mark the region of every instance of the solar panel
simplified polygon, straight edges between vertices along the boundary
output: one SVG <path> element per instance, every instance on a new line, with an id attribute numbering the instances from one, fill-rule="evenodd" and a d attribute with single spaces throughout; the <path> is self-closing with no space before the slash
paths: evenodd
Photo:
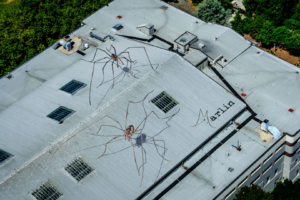
<path id="1" fill-rule="evenodd" d="M 40 186 L 33 192 L 31 194 L 38 200 L 57 200 L 62 194 L 54 187 L 50 181 L 47 181 L 47 182 Z"/>
<path id="2" fill-rule="evenodd" d="M 11 154 L 4 151 L 0 149 L 0 164 L 2 164 L 3 163 L 11 157 L 13 156 Z"/>
<path id="3" fill-rule="evenodd" d="M 59 122 L 60 122 L 64 120 L 69 116 L 75 112 L 76 111 L 67 108 L 63 106 L 61 106 L 46 116 Z"/>
<path id="4" fill-rule="evenodd" d="M 77 91 L 86 86 L 86 84 L 79 81 L 73 80 L 71 81 L 59 89 L 61 90 L 71 94 L 75 94 Z"/>
<path id="5" fill-rule="evenodd" d="M 178 104 L 179 103 L 175 100 L 165 92 L 164 91 L 161 93 L 153 99 L 150 101 L 153 103 L 160 109 L 165 113 L 166 113 Z"/>
<path id="6" fill-rule="evenodd" d="M 66 167 L 65 166 L 65 170 L 69 173 L 78 181 L 82 180 L 85 177 L 94 170 L 87 164 L 79 157 L 78 157 L 71 163 Z"/>

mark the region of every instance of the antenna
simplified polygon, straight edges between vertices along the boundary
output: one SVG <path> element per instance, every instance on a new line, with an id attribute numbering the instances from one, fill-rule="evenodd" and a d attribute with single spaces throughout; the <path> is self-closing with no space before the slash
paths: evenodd
<path id="1" fill-rule="evenodd" d="M 234 145 L 230 145 L 235 148 L 239 151 L 241 151 L 241 144 L 240 146 L 239 141 L 237 141 L 237 145 L 236 146 Z"/>

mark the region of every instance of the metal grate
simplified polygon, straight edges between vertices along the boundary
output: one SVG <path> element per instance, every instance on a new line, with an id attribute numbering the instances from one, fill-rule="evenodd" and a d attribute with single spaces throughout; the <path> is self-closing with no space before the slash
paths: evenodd
<path id="1" fill-rule="evenodd" d="M 38 200 L 57 200 L 62 194 L 54 187 L 50 181 L 47 181 L 47 182 L 40 186 L 33 192 L 31 194 Z"/>
<path id="2" fill-rule="evenodd" d="M 0 149 L 0 164 L 2 164 L 3 163 L 11 157 L 13 156 L 11 154 L 4 151 Z"/>
<path id="3" fill-rule="evenodd" d="M 59 122 L 61 122 L 73 113 L 76 111 L 67 108 L 63 106 L 61 106 L 46 116 L 48 117 L 55 120 Z"/>
<path id="4" fill-rule="evenodd" d="M 71 163 L 66 167 L 65 166 L 65 170 L 69 173 L 78 181 L 80 181 L 90 173 L 94 170 L 87 164 L 79 157 L 78 157 Z"/>
<path id="5" fill-rule="evenodd" d="M 153 103 L 160 109 L 165 113 L 166 113 L 178 104 L 179 103 L 175 100 L 165 92 L 163 91 L 162 93 L 157 96 L 153 99 L 150 101 Z"/>
<path id="6" fill-rule="evenodd" d="M 86 84 L 75 80 L 73 80 L 71 81 L 59 89 L 61 90 L 71 94 L 75 94 L 77 91 L 86 86 Z"/>

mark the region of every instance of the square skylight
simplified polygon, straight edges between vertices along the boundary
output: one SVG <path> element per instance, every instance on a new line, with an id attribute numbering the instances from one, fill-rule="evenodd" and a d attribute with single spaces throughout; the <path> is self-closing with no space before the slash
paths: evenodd
<path id="1" fill-rule="evenodd" d="M 67 108 L 63 106 L 61 106 L 46 116 L 48 117 L 55 120 L 59 122 L 61 122 L 67 118 L 69 116 L 75 112 L 76 111 Z"/>
<path id="2" fill-rule="evenodd" d="M 150 101 L 154 104 L 165 113 L 166 113 L 178 104 L 179 103 L 175 100 L 165 92 L 164 91 L 161 93 L 153 99 Z"/>
<path id="3" fill-rule="evenodd" d="M 54 187 L 50 181 L 47 181 L 47 182 L 40 186 L 34 191 L 31 194 L 38 200 L 57 200 L 62 194 Z"/>
<path id="4" fill-rule="evenodd" d="M 11 157 L 14 155 L 11 155 L 11 154 L 4 151 L 0 149 L 0 164 L 2 164 L 3 163 Z"/>
<path id="5" fill-rule="evenodd" d="M 70 94 L 75 94 L 77 91 L 86 86 L 86 84 L 79 81 L 73 80 L 71 81 L 59 89 L 66 92 Z"/>
<path id="6" fill-rule="evenodd" d="M 80 181 L 90 173 L 94 170 L 95 169 L 93 169 L 79 157 L 78 157 L 66 167 L 65 166 L 65 170 L 75 178 L 78 182 Z"/>

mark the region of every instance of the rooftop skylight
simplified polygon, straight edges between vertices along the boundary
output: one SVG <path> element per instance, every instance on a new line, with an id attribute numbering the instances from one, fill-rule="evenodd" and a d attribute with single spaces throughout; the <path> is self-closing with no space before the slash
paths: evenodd
<path id="1" fill-rule="evenodd" d="M 31 194 L 38 200 L 57 200 L 62 194 L 54 187 L 50 181 L 47 181 L 47 182 L 40 186 L 33 192 Z"/>
<path id="2" fill-rule="evenodd" d="M 3 163 L 11 157 L 13 156 L 11 154 L 4 151 L 0 149 L 0 164 L 2 164 Z"/>
<path id="3" fill-rule="evenodd" d="M 61 90 L 71 94 L 75 94 L 77 91 L 86 86 L 86 84 L 75 80 L 73 80 L 71 81 L 59 89 Z"/>
<path id="4" fill-rule="evenodd" d="M 78 181 L 80 181 L 90 173 L 94 170 L 93 169 L 79 157 L 78 157 L 66 167 L 65 168 L 66 171 L 70 174 Z"/>
<path id="5" fill-rule="evenodd" d="M 76 111 L 67 108 L 63 106 L 61 106 L 46 116 L 48 117 L 55 120 L 59 122 L 61 122 L 67 118 L 68 117 Z"/>
<path id="6" fill-rule="evenodd" d="M 178 104 L 179 103 L 175 100 L 165 92 L 163 92 L 161 93 L 153 99 L 150 101 L 153 103 L 160 109 L 165 113 L 166 113 Z"/>

